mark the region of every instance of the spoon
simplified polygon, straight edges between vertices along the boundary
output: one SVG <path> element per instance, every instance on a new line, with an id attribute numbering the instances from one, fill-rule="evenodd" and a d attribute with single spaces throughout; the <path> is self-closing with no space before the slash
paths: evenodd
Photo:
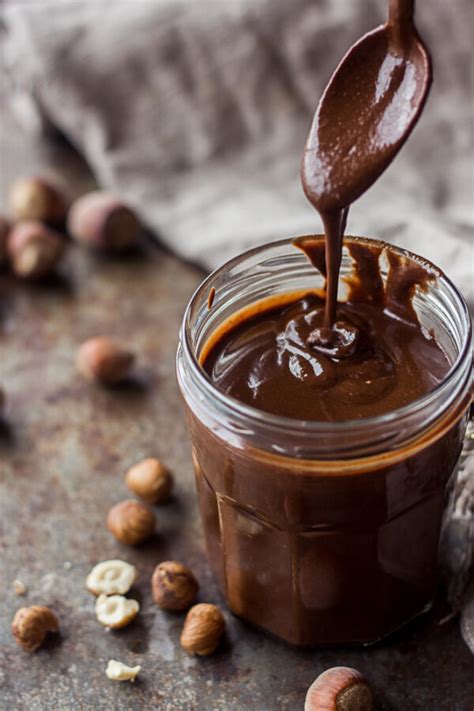
<path id="1" fill-rule="evenodd" d="M 414 0 L 390 0 L 387 23 L 366 34 L 347 53 L 336 69 L 321 99 L 306 143 L 302 167 L 303 186 L 308 198 L 320 212 L 345 208 L 365 192 L 388 166 L 411 133 L 424 106 L 432 80 L 431 61 L 427 50 L 417 33 L 413 22 Z"/>
<path id="2" fill-rule="evenodd" d="M 303 188 L 308 199 L 320 213 L 326 233 L 326 255 L 327 293 L 324 323 L 326 328 L 333 329 L 336 316 L 338 278 L 342 252 L 342 242 L 349 206 L 368 189 L 388 166 L 410 135 L 424 106 L 432 80 L 432 73 L 430 57 L 414 26 L 414 0 L 390 0 L 387 22 L 364 36 L 349 50 L 336 69 L 322 96 L 313 121 L 304 150 L 301 172 Z"/>

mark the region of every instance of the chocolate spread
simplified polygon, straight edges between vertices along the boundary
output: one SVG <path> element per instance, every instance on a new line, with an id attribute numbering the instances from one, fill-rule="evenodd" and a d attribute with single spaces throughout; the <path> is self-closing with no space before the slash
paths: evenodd
<path id="1" fill-rule="evenodd" d="M 287 294 L 276 307 L 273 299 L 268 310 L 259 302 L 257 314 L 251 306 L 229 329 L 225 324 L 205 346 L 202 362 L 213 383 L 226 394 L 266 412 L 306 420 L 329 421 L 351 420 L 385 413 L 406 405 L 435 387 L 444 378 L 450 363 L 432 335 L 421 329 L 410 300 L 415 288 L 423 288 L 433 276 L 427 268 L 388 250 L 390 267 L 385 286 L 380 274 L 379 260 L 382 249 L 353 241 L 348 246 L 356 267 L 351 277 L 348 301 L 338 305 L 337 336 L 324 340 L 324 299 L 314 292 L 294 299 Z M 296 242 L 323 271 L 324 241 L 304 237 Z"/>

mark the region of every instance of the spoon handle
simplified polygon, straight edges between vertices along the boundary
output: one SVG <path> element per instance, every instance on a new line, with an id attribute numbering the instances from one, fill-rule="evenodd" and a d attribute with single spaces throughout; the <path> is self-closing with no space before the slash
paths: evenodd
<path id="1" fill-rule="evenodd" d="M 413 20 L 414 12 L 415 0 L 390 0 L 389 5 L 388 21 L 390 25 L 399 25 L 404 22 L 410 22 Z"/>

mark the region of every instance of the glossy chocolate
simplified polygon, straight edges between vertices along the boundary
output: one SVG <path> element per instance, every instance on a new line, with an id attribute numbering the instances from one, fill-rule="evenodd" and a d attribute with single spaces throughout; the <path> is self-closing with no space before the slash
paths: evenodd
<path id="1" fill-rule="evenodd" d="M 343 421 L 378 415 L 403 407 L 432 389 L 442 380 L 449 368 L 448 360 L 432 335 L 421 328 L 411 302 L 416 289 L 422 290 L 434 276 L 427 267 L 402 257 L 389 249 L 383 250 L 390 264 L 387 280 L 383 283 L 379 266 L 382 249 L 351 241 L 349 247 L 354 263 L 354 271 L 350 280 L 348 301 L 338 306 L 338 319 L 331 330 L 324 326 L 324 300 L 312 292 L 293 301 L 286 294 L 279 306 L 273 301 L 267 310 L 264 302 L 248 309 L 229 328 L 223 327 L 206 349 L 202 363 L 214 384 L 225 393 L 253 407 L 271 413 L 305 420 L 328 421 Z M 316 266 L 323 270 L 324 242 L 304 237 L 296 242 Z"/>

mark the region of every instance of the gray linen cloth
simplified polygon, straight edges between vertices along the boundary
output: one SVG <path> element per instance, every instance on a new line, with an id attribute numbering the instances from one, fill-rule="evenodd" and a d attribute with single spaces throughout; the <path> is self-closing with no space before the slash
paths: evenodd
<path id="1" fill-rule="evenodd" d="M 86 158 L 101 185 L 126 196 L 168 246 L 182 256 L 210 268 L 250 246 L 287 236 L 321 231 L 319 218 L 306 202 L 299 183 L 299 161 L 312 114 L 323 89 L 338 60 L 357 38 L 383 21 L 388 3 L 378 0 L 157 0 L 63 0 L 49 1 L 7 0 L 3 12 L 3 55 L 11 102 L 28 130 L 44 132 L 50 125 L 60 129 Z M 434 57 L 435 81 L 427 107 L 411 139 L 381 180 L 351 208 L 347 232 L 379 237 L 422 254 L 444 269 L 474 306 L 472 229 L 474 224 L 472 150 L 472 0 L 433 0 L 418 4 L 417 24 Z M 449 545 L 446 566 L 457 581 L 464 580 L 472 559 L 474 492 L 474 467 L 463 478 L 463 512 L 447 524 L 447 540 L 461 541 L 460 547 Z M 452 582 L 453 599 L 460 600 L 459 585 Z M 473 629 L 471 601 L 471 624 L 463 623 L 463 630 Z"/>

